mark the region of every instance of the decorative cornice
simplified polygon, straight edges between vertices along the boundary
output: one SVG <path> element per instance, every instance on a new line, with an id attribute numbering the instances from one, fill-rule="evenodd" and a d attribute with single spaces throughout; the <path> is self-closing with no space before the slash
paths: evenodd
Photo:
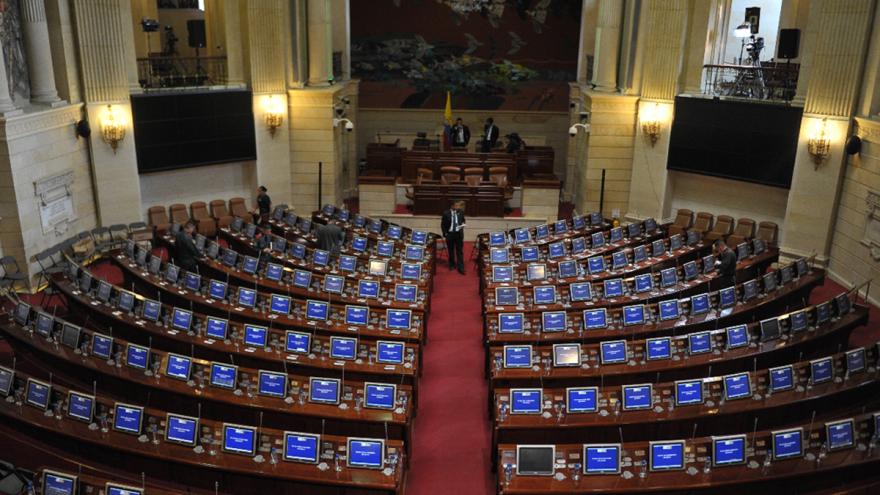
<path id="1" fill-rule="evenodd" d="M 880 121 L 859 117 L 855 117 L 855 133 L 860 139 L 874 143 L 880 143 Z"/>
<path id="2" fill-rule="evenodd" d="M 0 141 L 6 142 L 50 130 L 72 125 L 82 117 L 82 103 L 77 103 L 55 108 L 49 108 L 41 111 L 13 116 L 5 119 L 0 119 Z"/>

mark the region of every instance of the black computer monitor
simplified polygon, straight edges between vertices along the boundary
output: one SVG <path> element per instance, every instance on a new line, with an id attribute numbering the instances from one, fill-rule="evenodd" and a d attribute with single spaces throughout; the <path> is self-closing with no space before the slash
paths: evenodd
<path id="1" fill-rule="evenodd" d="M 516 458 L 516 474 L 519 476 L 553 476 L 555 469 L 555 445 L 517 445 Z"/>
<path id="2" fill-rule="evenodd" d="M 82 333 L 81 327 L 72 324 L 65 321 L 62 326 L 61 337 L 61 344 L 72 349 L 78 349 L 80 344 Z"/>
<path id="3" fill-rule="evenodd" d="M 780 326 L 778 318 L 774 317 L 760 321 L 761 340 L 764 341 L 774 340 L 780 337 Z"/>
<path id="4" fill-rule="evenodd" d="M 0 366 L 0 395 L 6 397 L 12 392 L 12 388 L 14 384 L 14 372 L 12 369 Z"/>

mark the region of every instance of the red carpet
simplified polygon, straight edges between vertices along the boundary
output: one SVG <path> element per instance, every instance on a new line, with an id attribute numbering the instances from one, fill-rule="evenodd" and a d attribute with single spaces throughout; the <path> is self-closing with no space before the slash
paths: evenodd
<path id="1" fill-rule="evenodd" d="M 487 417 L 487 382 L 484 377 L 484 356 L 482 344 L 481 301 L 478 291 L 478 279 L 472 263 L 466 263 L 467 275 L 463 276 L 454 271 L 448 271 L 445 260 L 439 260 L 434 286 L 431 314 L 429 318 L 429 341 L 423 352 L 424 369 L 419 384 L 420 392 L 418 416 L 415 425 L 412 456 L 410 466 L 408 492 L 417 495 L 439 493 L 462 495 L 494 493 L 494 479 L 490 471 L 490 432 Z M 465 244 L 464 253 L 470 253 L 470 243 Z"/>

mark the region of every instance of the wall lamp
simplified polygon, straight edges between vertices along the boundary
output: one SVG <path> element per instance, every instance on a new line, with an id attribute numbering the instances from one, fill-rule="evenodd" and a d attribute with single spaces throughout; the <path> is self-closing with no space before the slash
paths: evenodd
<path id="1" fill-rule="evenodd" d="M 277 129 L 282 125 L 284 118 L 284 105 L 280 98 L 276 95 L 272 95 L 265 99 L 265 122 L 271 136 L 274 138 Z"/>
<path id="2" fill-rule="evenodd" d="M 127 120 L 123 114 L 119 111 L 118 107 L 108 104 L 106 109 L 101 118 L 101 131 L 103 140 L 110 145 L 113 151 L 115 155 L 119 144 L 124 139 L 126 131 Z"/>
<path id="3" fill-rule="evenodd" d="M 821 122 L 817 122 L 814 126 L 808 138 L 807 145 L 808 151 L 817 169 L 830 154 L 830 139 L 827 130 L 827 119 L 823 118 Z"/>
<path id="4" fill-rule="evenodd" d="M 658 104 L 654 103 L 653 105 L 645 108 L 642 113 L 641 119 L 641 127 L 643 134 L 647 136 L 650 140 L 652 148 L 654 147 L 660 135 L 661 126 L 660 115 L 660 109 Z"/>

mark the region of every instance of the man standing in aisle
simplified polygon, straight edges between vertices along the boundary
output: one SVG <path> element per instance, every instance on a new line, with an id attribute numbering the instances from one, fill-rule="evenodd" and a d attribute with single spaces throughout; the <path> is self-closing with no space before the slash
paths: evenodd
<path id="1" fill-rule="evenodd" d="M 175 234 L 174 259 L 175 263 L 181 268 L 189 272 L 196 272 L 197 268 L 197 260 L 202 257 L 197 248 L 193 237 L 196 227 L 194 223 L 191 219 Z"/>
<path id="2" fill-rule="evenodd" d="M 255 223 L 262 223 L 268 221 L 272 205 L 271 198 L 267 195 L 267 187 L 260 185 L 257 191 L 256 207 L 252 211 L 255 217 Z"/>
<path id="3" fill-rule="evenodd" d="M 486 123 L 484 127 L 484 135 L 481 144 L 481 152 L 490 152 L 495 146 L 500 134 L 499 128 L 494 125 L 494 121 L 491 117 L 486 119 Z"/>
<path id="4" fill-rule="evenodd" d="M 737 255 L 727 245 L 723 239 L 717 239 L 714 244 L 716 260 L 715 264 L 719 274 L 718 280 L 719 282 L 718 289 L 729 287 L 735 285 L 735 277 L 737 261 Z"/>
<path id="5" fill-rule="evenodd" d="M 453 203 L 452 208 L 443 213 L 441 221 L 441 228 L 443 236 L 446 240 L 450 271 L 456 267 L 460 274 L 465 274 L 463 254 L 463 229 L 466 225 L 463 210 L 466 202 L 458 200 Z"/>

